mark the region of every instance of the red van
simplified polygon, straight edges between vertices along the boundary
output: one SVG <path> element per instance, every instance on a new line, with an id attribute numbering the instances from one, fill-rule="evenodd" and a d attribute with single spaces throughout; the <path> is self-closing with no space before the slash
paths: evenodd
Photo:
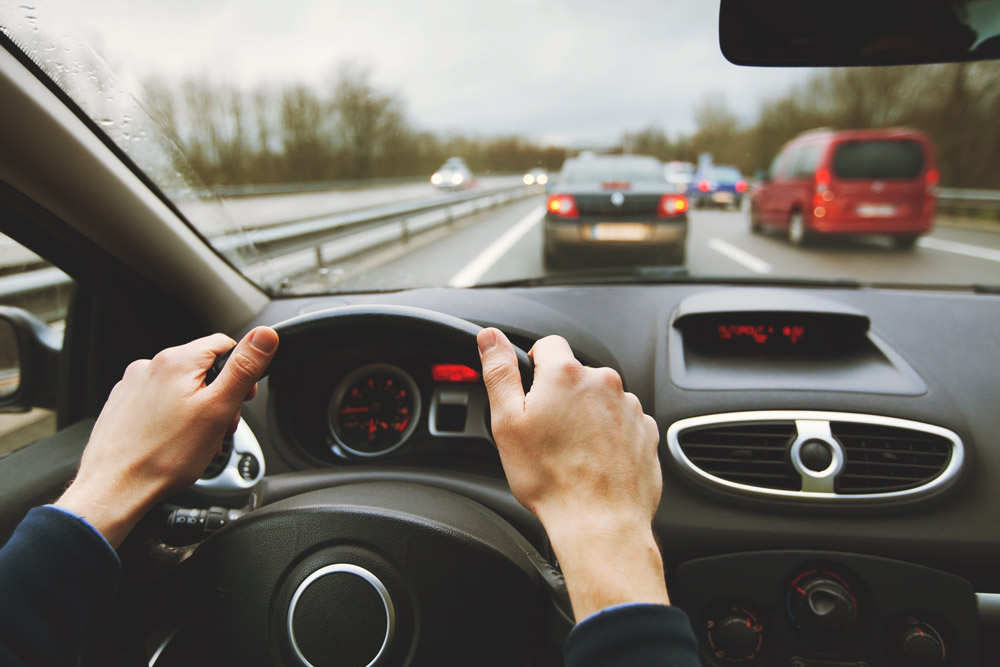
<path id="1" fill-rule="evenodd" d="M 876 234 L 889 236 L 898 248 L 911 248 L 918 237 L 931 229 L 936 205 L 934 189 L 939 177 L 931 144 L 924 133 L 907 129 L 881 129 L 877 130 L 816 130 L 798 136 L 787 143 L 773 161 L 768 175 L 752 195 L 750 211 L 751 231 L 768 228 L 786 232 L 792 244 L 801 245 L 820 235 Z"/>

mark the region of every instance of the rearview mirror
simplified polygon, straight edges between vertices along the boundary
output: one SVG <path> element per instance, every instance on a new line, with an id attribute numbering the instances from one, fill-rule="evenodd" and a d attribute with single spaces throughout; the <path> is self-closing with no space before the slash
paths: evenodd
<path id="1" fill-rule="evenodd" d="M 764 3 L 745 0 L 721 0 L 719 29 L 721 49 L 725 57 L 734 64 L 757 66 L 837 66 L 936 63 L 1000 58 L 1000 0 L 845 0 L 835 3 L 804 2 L 800 0 L 770 0 Z"/>
<path id="2" fill-rule="evenodd" d="M 58 374 L 57 363 L 62 344 L 62 334 L 23 309 L 0 305 L 0 413 L 24 412 L 34 407 L 55 409 Z"/>

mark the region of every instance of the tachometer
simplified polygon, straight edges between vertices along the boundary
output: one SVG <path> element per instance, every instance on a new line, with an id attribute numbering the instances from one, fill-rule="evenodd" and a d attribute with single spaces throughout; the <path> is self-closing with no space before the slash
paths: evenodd
<path id="1" fill-rule="evenodd" d="M 349 374 L 336 388 L 329 407 L 329 425 L 335 441 L 347 452 L 360 456 L 378 456 L 392 451 L 400 446 L 409 438 L 416 426 L 421 408 L 419 391 L 412 377 L 398 367 L 388 364 L 372 364 L 360 368 Z"/>

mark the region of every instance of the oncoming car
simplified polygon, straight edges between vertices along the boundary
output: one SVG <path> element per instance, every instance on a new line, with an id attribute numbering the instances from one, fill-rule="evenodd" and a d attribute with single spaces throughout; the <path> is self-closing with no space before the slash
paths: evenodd
<path id="1" fill-rule="evenodd" d="M 471 171 L 463 159 L 459 157 L 452 157 L 439 169 L 431 176 L 431 183 L 437 188 L 449 190 L 464 189 L 472 187 L 473 177 Z"/>
<path id="2" fill-rule="evenodd" d="M 684 195 L 678 193 L 665 181 L 662 164 L 654 158 L 643 156 L 601 156 L 570 160 L 563 167 L 558 181 L 547 199 L 544 229 L 543 257 L 547 266 L 559 266 L 573 259 L 593 262 L 622 261 L 637 261 L 657 264 L 683 264 L 685 254 L 688 202 Z"/>
<path id="3" fill-rule="evenodd" d="M 536 168 L 531 170 L 523 176 L 522 181 L 525 185 L 530 186 L 535 184 L 544 186 L 549 182 L 550 177 L 546 170 L 540 168 Z"/>
<path id="4" fill-rule="evenodd" d="M 527 354 L 539 340 L 558 334 L 582 366 L 611 369 L 602 381 L 644 411 L 663 492 L 651 524 L 603 513 L 596 494 L 580 530 L 625 537 L 652 528 L 645 554 L 659 548 L 670 604 L 689 619 L 701 667 L 994 667 L 1000 663 L 1000 351 L 1000 122 L 1000 62 L 989 59 L 1000 27 L 994 1 L 708 2 L 531 3 L 530 14 L 503 3 L 301 1 L 292 11 L 277 3 L 153 3 L 0 0 L 0 544 L 33 508 L 59 497 L 75 475 L 102 408 L 132 362 L 219 331 L 238 340 L 259 325 L 274 326 L 281 337 L 273 365 L 198 481 L 150 509 L 107 562 L 122 565 L 119 584 L 79 630 L 49 644 L 76 667 L 319 667 L 324 665 L 576 667 L 562 650 L 578 620 L 566 583 L 573 571 L 536 516 L 513 496 L 501 461 L 475 336 L 488 325 L 508 334 L 526 391 L 546 371 Z M 707 155 L 748 175 L 776 166 L 750 218 L 721 205 L 693 210 L 664 167 Z M 15 622 L 31 621 L 0 586 L 0 660 L 52 664 L 7 652 Z M 828 233 L 892 235 L 907 253 L 880 239 L 798 248 L 782 237 L 801 219 L 792 240 Z M 546 429 L 606 418 L 599 408 L 563 401 L 560 419 L 540 420 Z M 543 188 L 523 183 L 527 166 L 563 164 Z M 617 560 L 599 559 L 609 581 L 630 581 Z M 24 595 L 54 614 L 70 610 L 28 590 Z M 65 573 L 32 561 L 30 571 L 53 581 Z M 587 460 L 594 443 L 583 441 L 567 468 Z M 607 493 L 634 498 L 635 486 L 607 486 Z"/>

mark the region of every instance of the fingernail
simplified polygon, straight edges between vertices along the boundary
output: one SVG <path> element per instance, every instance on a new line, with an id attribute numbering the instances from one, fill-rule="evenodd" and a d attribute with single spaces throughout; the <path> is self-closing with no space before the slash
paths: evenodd
<path id="1" fill-rule="evenodd" d="M 269 354 L 273 352 L 277 346 L 278 340 L 276 333 L 272 330 L 266 327 L 261 327 L 254 330 L 251 336 L 250 341 L 251 345 L 262 353 Z"/>
<path id="2" fill-rule="evenodd" d="M 491 329 L 485 329 L 478 334 L 477 339 L 480 354 L 484 354 L 496 346 L 497 342 L 497 337 L 495 332 Z"/>

